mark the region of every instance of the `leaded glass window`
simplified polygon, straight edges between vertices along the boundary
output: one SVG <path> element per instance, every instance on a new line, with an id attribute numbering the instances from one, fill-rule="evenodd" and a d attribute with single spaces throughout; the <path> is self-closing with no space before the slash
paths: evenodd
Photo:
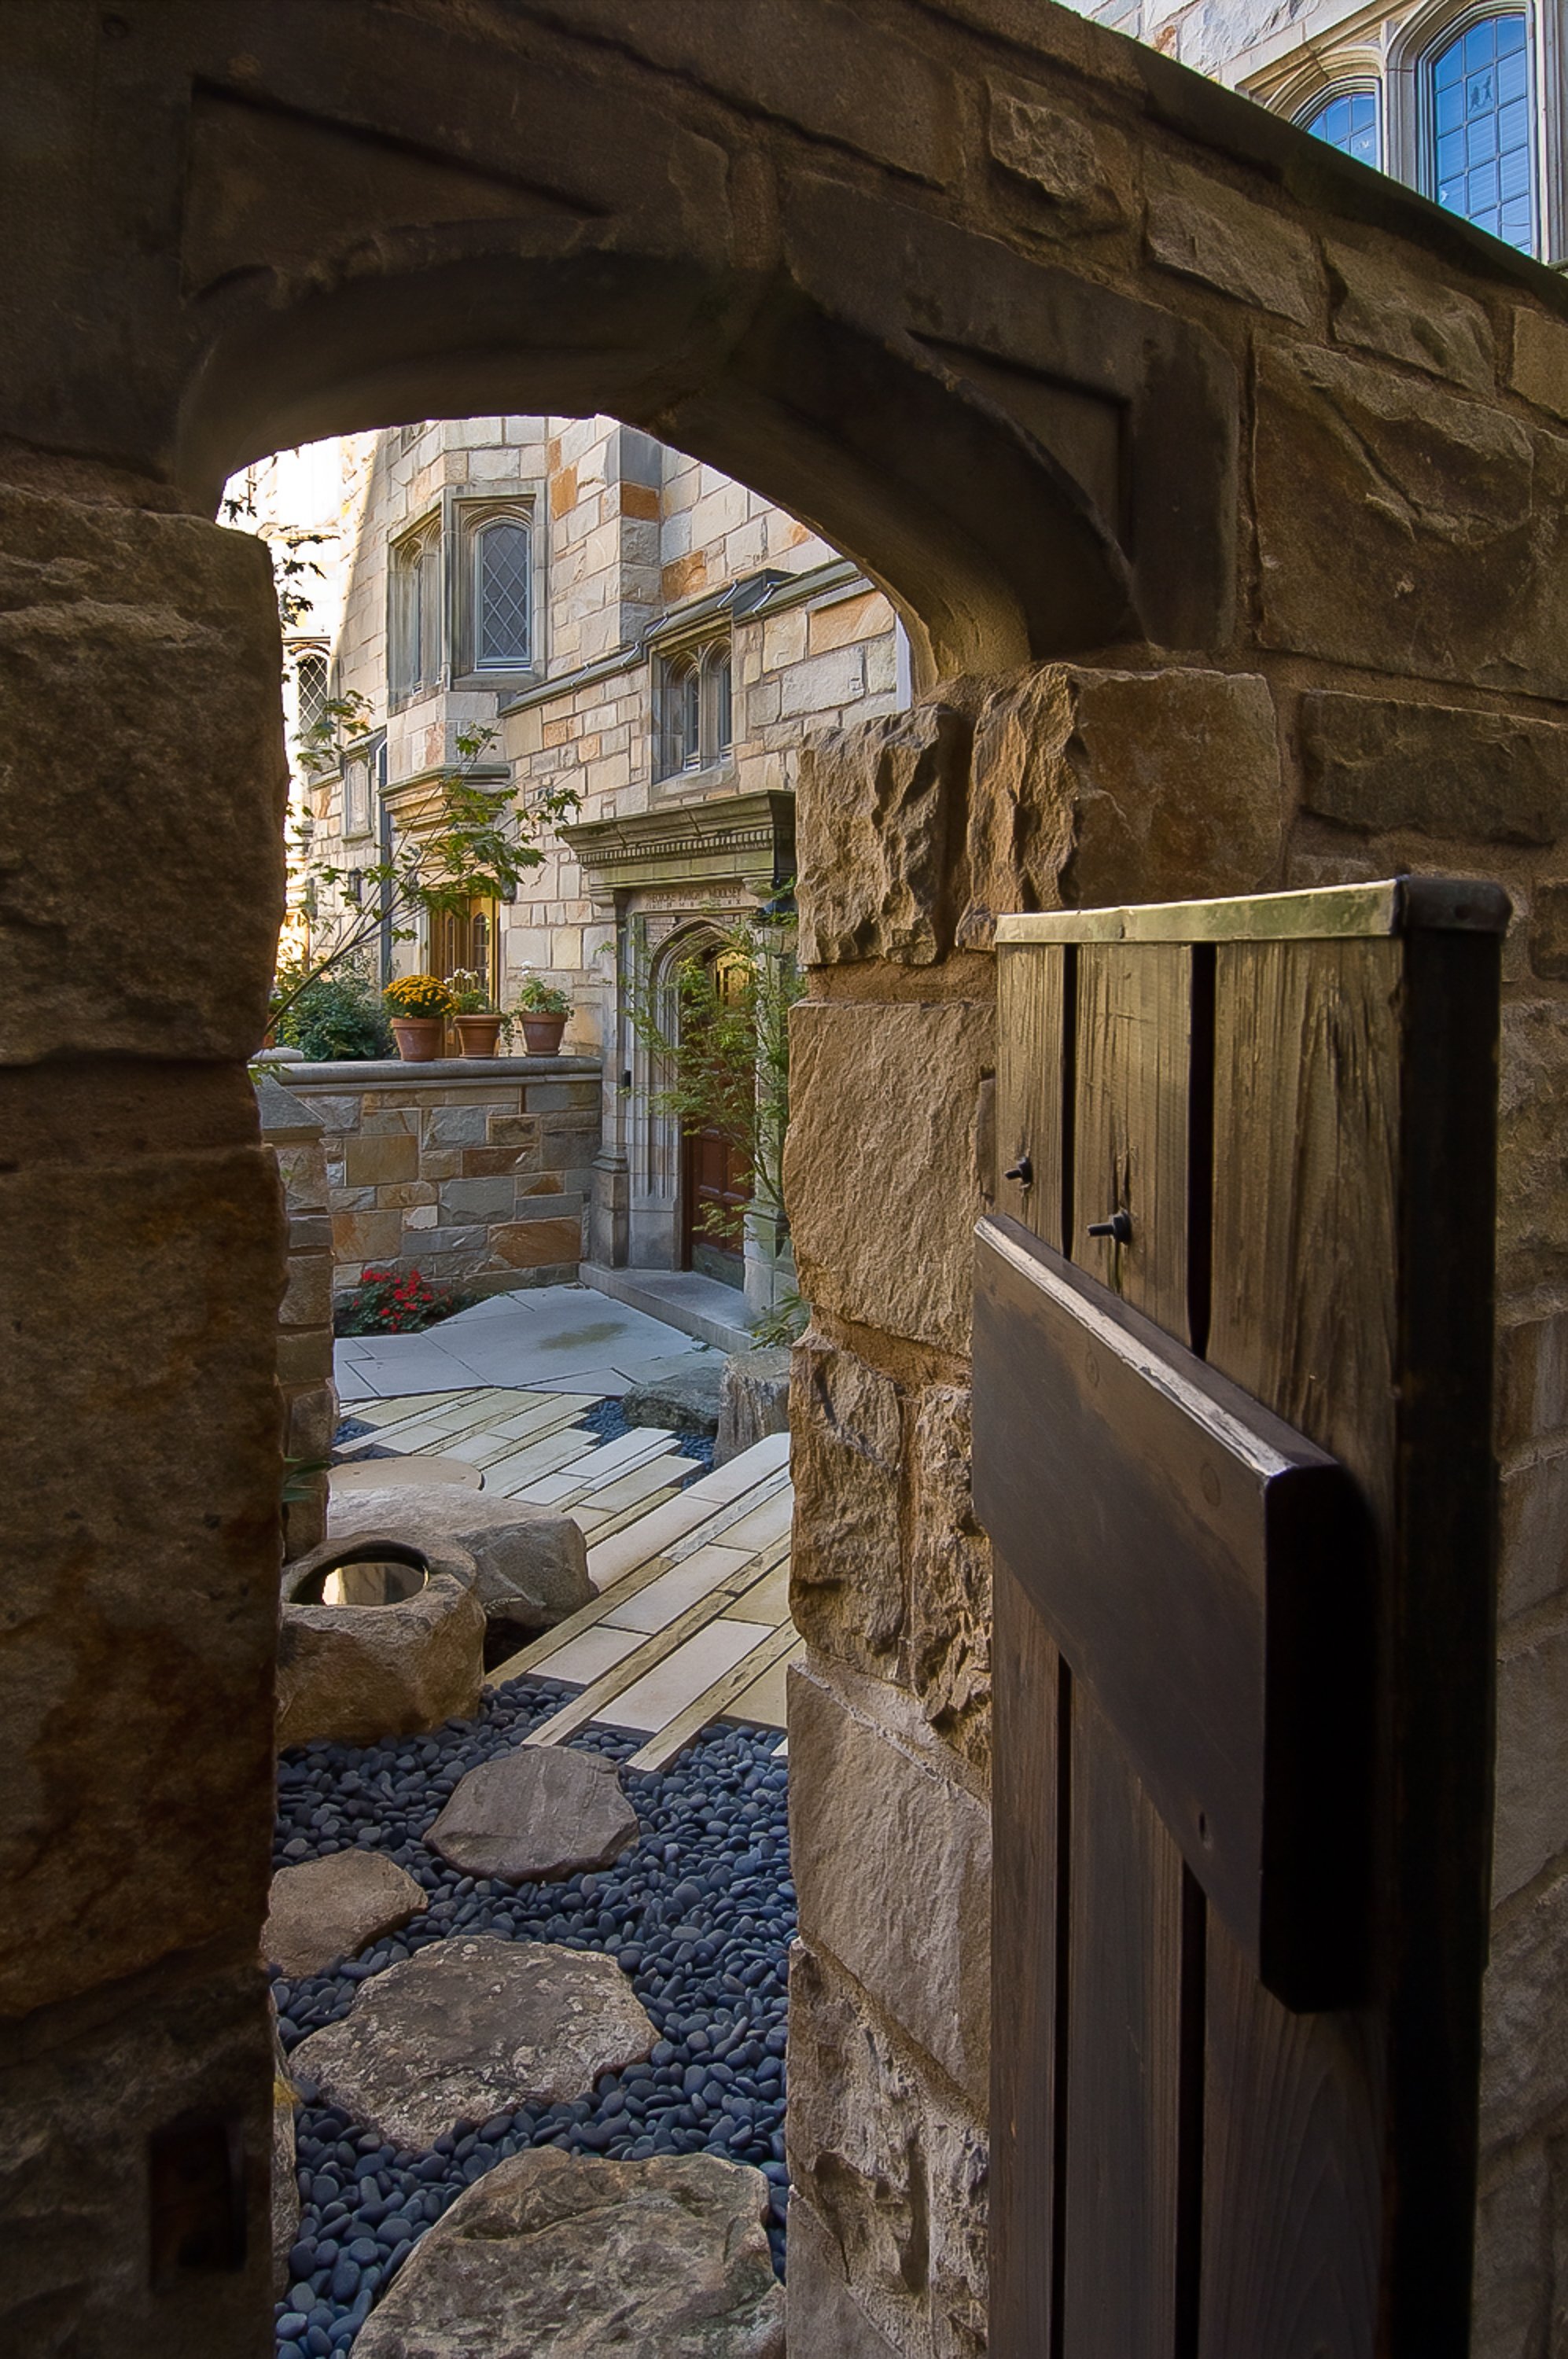
<path id="1" fill-rule="evenodd" d="M 439 520 L 434 520 L 394 546 L 391 563 L 391 679 L 394 695 L 407 698 L 438 683 L 441 658 L 441 545 Z"/>
<path id="2" fill-rule="evenodd" d="M 330 697 L 330 675 L 328 659 L 323 654 L 311 651 L 299 657 L 296 667 L 297 705 L 298 713 L 297 733 L 300 739 L 308 739 L 324 720 Z"/>
<path id="3" fill-rule="evenodd" d="M 1510 12 L 1474 21 L 1432 58 L 1428 69 L 1432 137 L 1433 192 L 1440 203 L 1523 252 L 1534 245 L 1532 133 L 1526 16 Z"/>
<path id="4" fill-rule="evenodd" d="M 730 652 L 727 646 L 715 645 L 710 651 L 707 666 L 713 722 L 713 742 L 715 754 L 728 752 L 733 741 L 732 679 Z"/>
<path id="5" fill-rule="evenodd" d="M 517 516 L 500 516 L 484 522 L 473 535 L 474 590 L 476 667 L 478 670 L 527 669 L 531 662 L 531 535 L 528 524 Z"/>
<path id="6" fill-rule="evenodd" d="M 1336 149 L 1376 168 L 1379 162 L 1379 97 L 1375 90 L 1356 90 L 1334 94 L 1301 119 L 1301 127 Z"/>
<path id="7" fill-rule="evenodd" d="M 730 646 L 727 635 L 673 655 L 663 663 L 659 685 L 659 719 L 657 776 L 667 778 L 711 766 L 729 753 L 734 739 Z"/>

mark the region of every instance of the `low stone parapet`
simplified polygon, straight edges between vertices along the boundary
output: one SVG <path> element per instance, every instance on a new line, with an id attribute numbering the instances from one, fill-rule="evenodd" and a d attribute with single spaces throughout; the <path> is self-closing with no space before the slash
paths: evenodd
<path id="1" fill-rule="evenodd" d="M 583 1253 L 583 1217 L 600 1136 L 600 1068 L 597 1059 L 557 1056 L 436 1060 L 423 1065 L 390 1060 L 278 1065 L 276 1077 L 322 1123 L 335 1292 L 357 1285 L 365 1266 L 418 1269 L 428 1278 L 483 1293 L 575 1279 Z"/>

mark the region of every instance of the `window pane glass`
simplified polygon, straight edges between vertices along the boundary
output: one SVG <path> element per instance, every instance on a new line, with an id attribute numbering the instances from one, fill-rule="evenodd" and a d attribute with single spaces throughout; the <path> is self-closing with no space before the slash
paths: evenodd
<path id="1" fill-rule="evenodd" d="M 1527 251 L 1533 245 L 1532 182 L 1524 16 L 1511 12 L 1473 23 L 1429 63 L 1434 142 L 1435 191 L 1438 201 L 1484 229 Z"/>
<path id="2" fill-rule="evenodd" d="M 687 768 L 700 766 L 702 760 L 701 728 L 701 677 L 694 660 L 686 667 L 680 679 L 677 690 L 681 742 L 681 766 Z"/>
<path id="3" fill-rule="evenodd" d="M 1337 94 L 1320 106 L 1317 111 L 1303 119 L 1302 127 L 1329 145 L 1365 162 L 1375 165 L 1378 162 L 1378 94 L 1372 90 Z"/>
<path id="4" fill-rule="evenodd" d="M 531 582 L 530 534 L 528 526 L 517 519 L 502 517 L 485 524 L 475 535 L 476 668 L 524 668 L 530 660 Z"/>
<path id="5" fill-rule="evenodd" d="M 732 709 L 732 680 L 730 658 L 727 651 L 716 654 L 710 660 L 709 670 L 711 676 L 715 753 L 724 753 L 731 747 L 733 734 Z"/>
<path id="6" fill-rule="evenodd" d="M 321 723 L 329 699 L 329 669 L 327 658 L 311 652 L 299 658 L 297 666 L 298 733 L 303 738 Z"/>
<path id="7" fill-rule="evenodd" d="M 439 677 L 441 656 L 441 545 L 439 532 L 430 532 L 420 546 L 418 567 L 419 663 L 416 677 L 419 685 L 433 685 Z"/>

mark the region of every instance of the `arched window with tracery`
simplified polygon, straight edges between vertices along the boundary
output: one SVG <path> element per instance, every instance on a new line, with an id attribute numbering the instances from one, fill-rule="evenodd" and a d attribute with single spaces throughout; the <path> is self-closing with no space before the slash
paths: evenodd
<path id="1" fill-rule="evenodd" d="M 1529 27 L 1525 13 L 1510 11 L 1477 16 L 1443 36 L 1425 57 L 1421 80 L 1426 119 L 1427 190 L 1441 204 L 1521 251 L 1533 251 L 1536 240 L 1536 201 Z"/>
<path id="2" fill-rule="evenodd" d="M 1381 161 L 1380 93 L 1374 88 L 1339 90 L 1316 99 L 1297 119 L 1303 129 L 1346 155 L 1377 168 Z"/>
<path id="3" fill-rule="evenodd" d="M 670 778 L 716 765 L 729 754 L 733 744 L 733 697 L 730 641 L 727 635 L 677 652 L 663 660 L 660 673 L 657 777 Z"/>

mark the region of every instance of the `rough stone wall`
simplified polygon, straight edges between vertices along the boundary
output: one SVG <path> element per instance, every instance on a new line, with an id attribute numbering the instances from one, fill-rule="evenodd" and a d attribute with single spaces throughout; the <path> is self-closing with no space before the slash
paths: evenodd
<path id="1" fill-rule="evenodd" d="M 880 1877 L 868 1943 L 833 1905 L 877 1843 L 929 1825 L 944 1902 L 921 1930 L 949 1993 L 971 1994 L 984 1829 L 985 1559 L 963 1504 L 968 1226 L 985 1180 L 975 1120 L 991 1057 L 988 928 L 1006 907 L 1324 881 L 1414 865 L 1499 875 L 1520 908 L 1509 948 L 1501 1227 L 1505 1562 L 1478 2352 L 1530 2359 L 1562 2342 L 1568 2052 L 1554 1942 L 1568 1854 L 1561 1387 L 1568 1227 L 1558 1138 L 1568 1077 L 1563 711 L 1568 682 L 1568 291 L 1548 275 L 1161 59 L 1032 0 L 788 0 L 764 11 L 624 0 L 281 8 L 244 0 L 63 1 L 4 17 L 5 60 L 28 132 L 0 153 L 10 238 L 0 254 L 7 719 L 4 1025 L 20 1271 L 41 1273 L 16 1370 L 21 1614 L 5 1637 L 6 1868 L 23 1899 L 6 1991 L 34 2055 L 105 2057 L 94 2130 L 125 2143 L 102 2023 L 56 2010 L 140 1973 L 247 1996 L 264 1886 L 277 1476 L 274 1315 L 283 1238 L 240 1061 L 258 1041 L 278 897 L 277 634 L 260 552 L 183 515 L 251 455 L 320 434 L 506 404 L 617 414 L 755 484 L 868 567 L 901 603 L 924 681 L 967 675 L 903 723 L 852 734 L 801 799 L 813 967 L 792 1168 L 796 1243 L 816 1317 L 800 1404 L 800 1614 L 812 1644 L 797 1837 L 804 1882 L 794 2105 L 796 2352 L 974 2350 L 980 2298 L 977 2026 L 934 2019 L 909 1967 L 908 1878 Z M 5 2293 L 83 2354 L 260 2349 L 266 2312 L 241 2273 L 195 2287 L 180 2321 L 145 2291 L 146 2200 L 134 2184 L 93 2251 Z M 148 2119 L 219 2057 L 198 2007 L 181 2075 L 147 2032 Z M 856 1842 L 812 1770 L 820 1749 L 854 1761 L 868 1803 Z M 244 2136 L 267 2138 L 268 2054 L 257 1989 Z M 74 2111 L 62 2062 L 52 2105 L 29 2096 L 7 2150 Z"/>
<path id="2" fill-rule="evenodd" d="M 287 1093 L 319 1127 L 323 1210 L 330 1215 L 329 1296 L 357 1285 L 366 1266 L 419 1270 L 428 1278 L 485 1293 L 575 1280 L 583 1252 L 583 1222 L 599 1137 L 599 1067 L 593 1059 L 500 1059 L 474 1063 L 442 1059 L 426 1069 L 380 1061 L 285 1067 Z"/>
<path id="3" fill-rule="evenodd" d="M 7 982 L 0 1027 L 6 1338 L 0 1363 L 8 1455 L 0 1647 L 0 2345 L 147 2359 L 184 2348 L 259 2359 L 267 2347 L 272 2048 L 256 1941 L 270 1867 L 272 1688 L 279 1552 L 277 1313 L 284 1284 L 285 1220 L 244 1060 L 260 1038 L 272 941 L 281 909 L 283 795 L 277 614 L 265 553 L 199 519 L 135 502 L 147 488 L 83 466 L 0 491 L 0 729 L 12 833 L 0 865 L 27 919 L 4 927 Z M 169 2242 L 150 2142 L 193 2116 L 218 2131 L 207 2199 L 248 2226 L 250 2258 L 212 2271 L 148 2263 Z"/>
<path id="4" fill-rule="evenodd" d="M 320 1116 L 274 1081 L 263 1079 L 256 1087 L 263 1139 L 276 1155 L 288 1223 L 288 1277 L 278 1318 L 278 1377 L 282 1404 L 285 1462 L 289 1478 L 283 1508 L 284 1558 L 294 1559 L 325 1539 L 326 1468 L 338 1419 L 333 1372 L 332 1223 L 328 1212 L 327 1168 Z"/>
<path id="5" fill-rule="evenodd" d="M 1563 1958 L 1568 1937 L 1568 1237 L 1558 1139 L 1567 1090 L 1559 876 L 1568 836 L 1568 730 L 1527 710 L 1482 712 L 1341 685 L 1298 689 L 1290 665 L 1263 650 L 1255 673 L 1049 666 L 1006 679 L 957 682 L 899 720 L 821 736 L 801 760 L 802 931 L 813 989 L 795 1016 L 795 1106 L 786 1187 L 812 1328 L 797 1349 L 792 1393 L 798 1515 L 792 1603 L 811 1651 L 794 1680 L 791 1751 L 802 1947 L 792 1988 L 791 2158 L 805 2267 L 815 2278 L 793 2349 L 963 2353 L 980 2347 L 939 2256 L 979 2252 L 964 2208 L 981 2180 L 985 2082 L 964 2027 L 983 1944 L 988 1715 L 989 1555 L 967 1492 L 971 1224 L 994 1188 L 985 1085 L 996 1058 L 988 945 L 996 912 L 1347 882 L 1410 870 L 1498 876 L 1516 901 L 1508 952 L 1501 1108 L 1497 1438 L 1503 1465 L 1494 1941 L 1487 1987 L 1475 2348 L 1478 2359 L 1536 2359 L 1568 2332 L 1568 2274 L 1558 2244 L 1565 2206 Z M 843 2056 L 898 2093 L 898 2137 L 868 2135 L 873 2102 L 844 2103 Z M 965 2171 L 953 2168 L 953 2121 L 965 2123 Z"/>

